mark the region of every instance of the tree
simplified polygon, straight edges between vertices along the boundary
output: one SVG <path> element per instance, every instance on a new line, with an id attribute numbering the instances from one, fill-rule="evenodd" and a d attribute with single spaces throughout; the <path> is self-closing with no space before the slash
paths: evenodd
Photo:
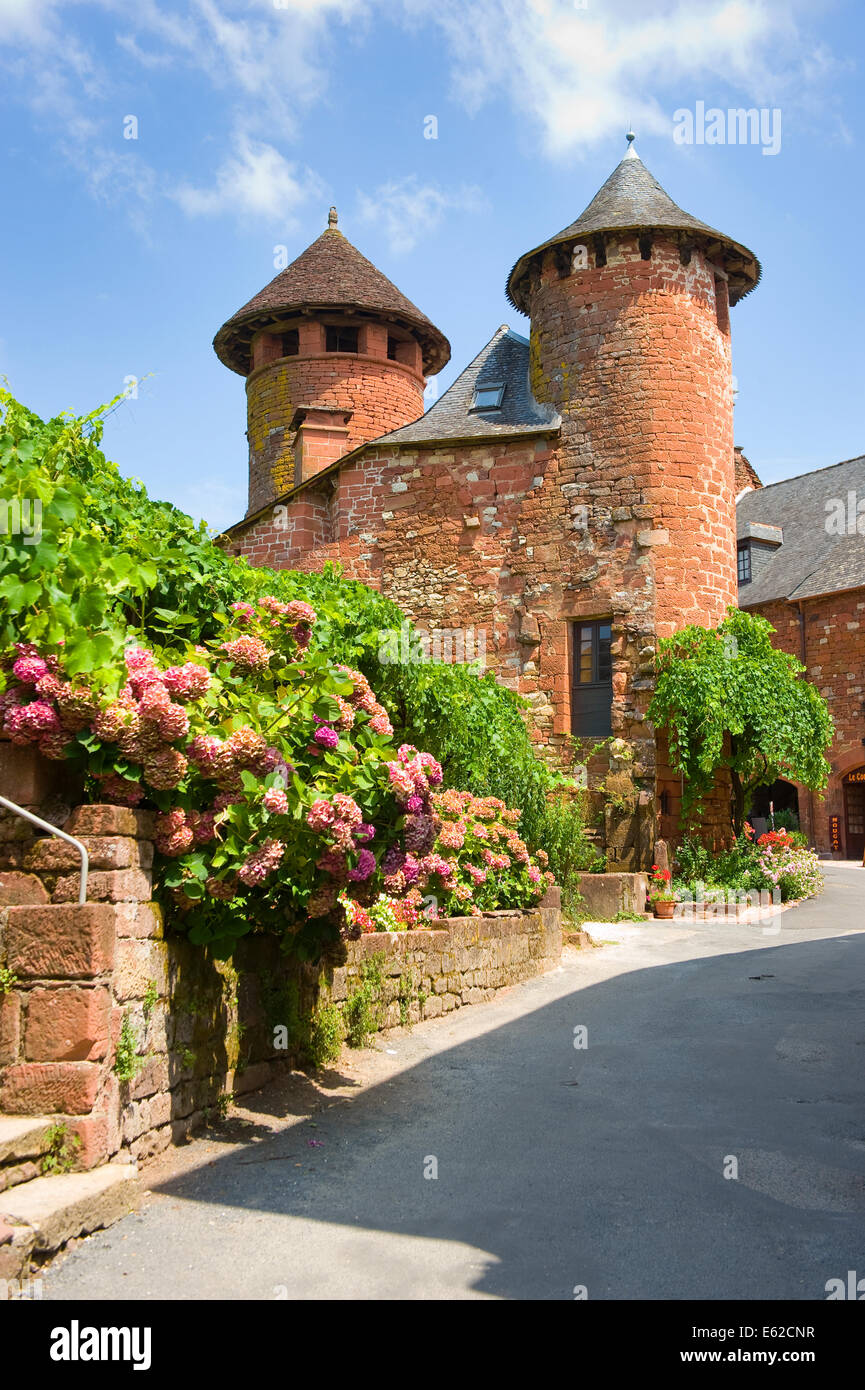
<path id="1" fill-rule="evenodd" d="M 804 675 L 806 669 L 795 657 L 772 646 L 773 627 L 760 616 L 730 608 L 725 619 L 715 630 L 692 625 L 659 643 L 656 689 L 647 717 L 668 734 L 672 766 L 686 778 L 683 812 L 686 816 L 713 786 L 718 769 L 729 768 L 732 782 L 732 822 L 739 836 L 755 788 L 785 778 L 817 791 L 825 787 L 831 769 L 824 755 L 834 736 L 834 726 L 825 701 Z"/>

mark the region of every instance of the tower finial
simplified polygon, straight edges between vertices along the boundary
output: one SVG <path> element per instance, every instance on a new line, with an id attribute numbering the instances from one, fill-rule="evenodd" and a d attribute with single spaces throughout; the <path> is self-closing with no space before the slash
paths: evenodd
<path id="1" fill-rule="evenodd" d="M 329 211 L 328 220 L 328 228 L 337 228 L 338 216 L 336 206 L 331 206 Z"/>
<path id="2" fill-rule="evenodd" d="M 629 129 L 626 135 L 628 146 L 625 158 L 635 159 L 638 158 L 633 142 L 635 141 L 636 136 L 632 129 Z"/>

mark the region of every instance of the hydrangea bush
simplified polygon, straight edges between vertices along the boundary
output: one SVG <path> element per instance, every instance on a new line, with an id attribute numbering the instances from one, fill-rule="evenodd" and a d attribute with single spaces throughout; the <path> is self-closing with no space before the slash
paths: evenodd
<path id="1" fill-rule="evenodd" d="M 96 687 L 83 678 L 64 675 L 62 642 L 51 654 L 20 642 L 5 667 L 5 689 L 0 697 L 4 731 L 14 743 L 35 745 L 47 758 L 76 758 L 83 764 L 94 799 L 156 809 L 157 882 L 172 923 L 219 954 L 230 954 L 236 939 L 251 930 L 269 929 L 291 937 L 298 954 L 314 956 L 326 939 L 368 930 L 365 918 L 414 925 L 425 894 L 437 899 L 442 914 L 531 905 L 546 890 L 545 856 L 532 857 L 515 829 L 520 816 L 497 799 L 441 790 L 442 769 L 434 757 L 406 743 L 395 749 L 390 718 L 361 672 L 330 660 L 311 640 L 318 614 L 310 604 L 268 597 L 234 603 L 218 638 L 178 651 L 130 644 L 124 652 L 122 678 Z"/>

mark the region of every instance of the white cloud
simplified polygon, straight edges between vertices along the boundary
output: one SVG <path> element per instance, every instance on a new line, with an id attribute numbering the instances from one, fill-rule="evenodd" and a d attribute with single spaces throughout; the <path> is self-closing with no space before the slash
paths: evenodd
<path id="1" fill-rule="evenodd" d="M 0 0 L 0 61 L 8 86 L 45 121 L 59 123 L 59 146 L 100 197 L 116 186 L 140 214 L 157 196 L 168 195 L 193 217 L 233 210 L 285 217 L 317 187 L 314 175 L 289 162 L 280 151 L 296 139 L 309 109 L 327 99 L 329 61 L 348 36 L 363 35 L 374 20 L 422 27 L 447 49 L 455 95 L 470 112 L 496 99 L 522 115 L 530 137 L 550 157 L 567 156 L 622 134 L 629 120 L 641 135 L 669 135 L 673 110 L 699 96 L 713 104 L 730 90 L 761 106 L 795 102 L 806 111 L 813 92 L 824 92 L 837 60 L 798 32 L 797 17 L 814 17 L 814 0 L 788 0 L 783 6 L 760 0 L 641 0 L 572 0 L 187 0 L 186 6 L 155 0 Z M 96 7 L 115 28 L 117 58 L 150 70 L 169 67 L 204 78 L 220 98 L 235 145 L 213 172 L 211 183 L 183 181 L 166 190 L 142 161 L 117 155 L 111 126 L 120 77 L 78 21 Z M 433 225 L 471 200 L 473 189 L 451 194 L 409 181 L 385 185 L 382 215 L 394 248 L 405 250 L 416 242 L 419 224 Z"/>
<path id="2" fill-rule="evenodd" d="M 228 212 L 241 217 L 263 217 L 290 227 L 294 223 L 297 207 L 312 197 L 323 197 L 323 186 L 315 174 L 288 161 L 272 145 L 256 142 L 243 134 L 235 139 L 235 152 L 220 167 L 211 186 L 197 189 L 186 184 L 175 189 L 171 195 L 189 216 L 213 216 Z"/>
<path id="3" fill-rule="evenodd" d="M 567 0 L 404 0 L 408 14 L 441 27 L 451 50 L 455 92 L 469 110 L 477 110 L 487 99 L 503 95 L 540 129 L 546 153 L 557 157 L 623 133 L 629 120 L 642 134 L 669 134 L 673 107 L 681 102 L 661 102 L 656 93 L 681 88 L 689 95 L 703 83 L 710 102 L 721 88 L 734 87 L 762 103 L 775 102 L 780 89 L 789 91 L 804 75 L 809 53 L 796 32 L 794 11 L 805 8 L 805 0 L 791 0 L 785 7 L 764 5 L 761 0 L 675 0 L 657 0 L 649 12 L 643 0 L 617 0 L 615 5 L 594 0 L 584 9 Z"/>
<path id="4" fill-rule="evenodd" d="M 410 176 L 398 181 L 391 181 L 380 186 L 371 194 L 358 193 L 358 215 L 360 219 L 383 227 L 392 252 L 409 252 L 421 238 L 437 227 L 448 213 L 481 211 L 485 205 L 483 195 L 477 187 L 464 186 L 457 190 L 448 192 L 430 184 L 421 184 L 416 177 Z"/>

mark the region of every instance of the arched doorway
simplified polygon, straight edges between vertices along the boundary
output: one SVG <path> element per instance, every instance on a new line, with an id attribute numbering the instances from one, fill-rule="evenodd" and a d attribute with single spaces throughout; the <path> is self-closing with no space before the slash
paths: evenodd
<path id="1" fill-rule="evenodd" d="M 843 779 L 846 853 L 848 858 L 862 861 L 865 850 L 865 766 L 848 773 Z"/>
<path id="2" fill-rule="evenodd" d="M 782 778 L 772 784 L 758 787 L 754 792 L 748 817 L 757 834 L 762 834 L 772 827 L 772 820 L 778 828 L 798 829 L 800 824 L 799 817 L 798 789 L 794 785 Z"/>

